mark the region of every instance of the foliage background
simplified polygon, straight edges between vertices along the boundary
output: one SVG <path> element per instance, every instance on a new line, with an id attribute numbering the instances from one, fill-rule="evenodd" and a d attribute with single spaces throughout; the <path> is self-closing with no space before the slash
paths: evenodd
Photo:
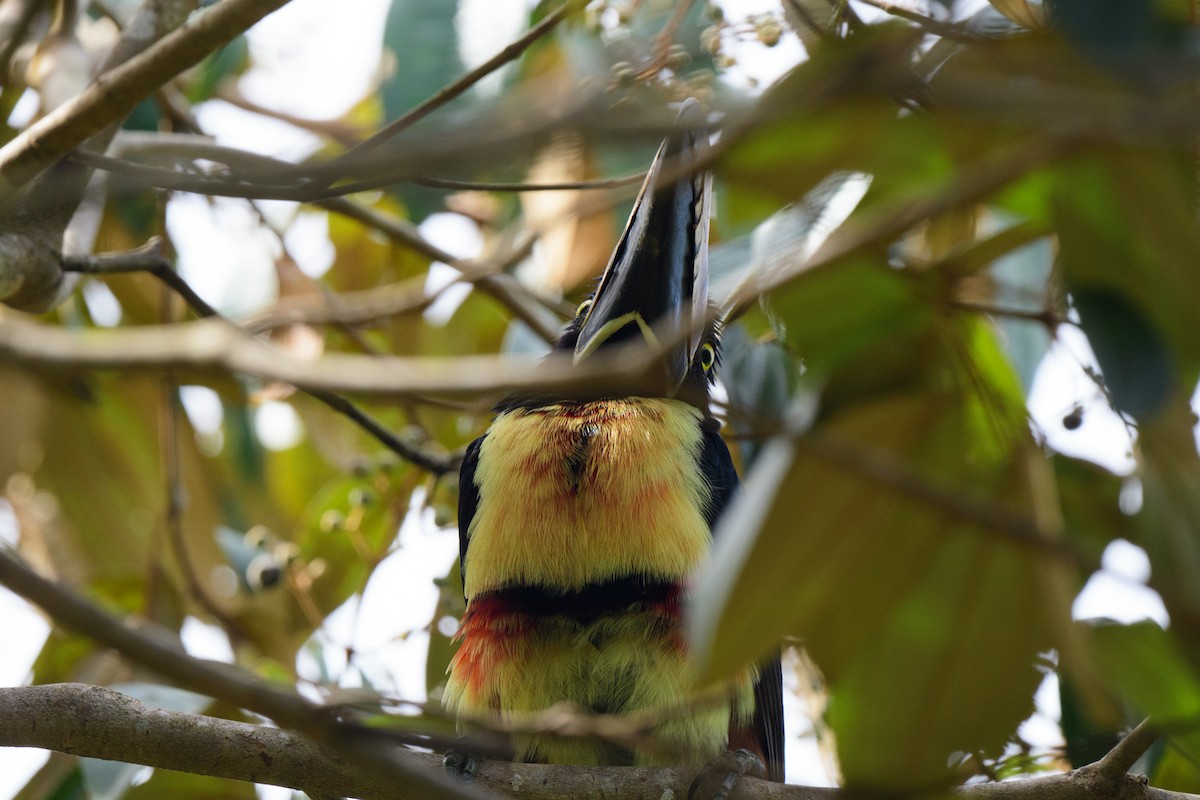
<path id="1" fill-rule="evenodd" d="M 1146 763 L 1157 785 L 1197 792 L 1197 474 L 1191 403 L 1196 384 L 1196 149 L 1192 9 L 1184 2 L 1129 2 L 1122 9 L 1058 0 L 1051 32 L 1043 8 L 1012 0 L 991 4 L 913 4 L 915 21 L 865 6 L 792 1 L 761 16 L 729 2 L 721 15 L 699 2 L 677 26 L 669 3 L 596 4 L 529 49 L 485 91 L 470 92 L 410 130 L 414 152 L 468 120 L 534 121 L 514 148 L 481 136 L 480 150 L 425 177 L 497 181 L 573 181 L 635 173 L 653 151 L 658 131 L 612 132 L 608 120 L 665 122 L 664 103 L 694 93 L 727 112 L 719 156 L 714 284 L 739 317 L 727 337 L 728 432 L 737 444 L 749 492 L 725 522 L 719 556 L 701 582 L 694 623 L 698 650 L 715 677 L 783 637 L 806 651 L 790 661 L 810 697 L 819 741 L 850 785 L 914 791 L 968 775 L 996 777 L 1081 763 L 1086 745 L 1151 712 L 1174 734 Z M 454 470 L 421 470 L 304 393 L 252 377 L 206 378 L 202 391 L 178 373 L 51 371 L 11 354 L 0 367 L 6 408 L 0 423 L 0 466 L 7 516 L 29 561 L 108 608 L 177 629 L 200 619 L 229 641 L 231 658 L 269 680 L 335 691 L 356 686 L 409 696 L 441 682 L 458 605 L 451 535 L 418 532 L 454 521 Z M 91 250 L 122 251 L 160 234 L 179 252 L 179 274 L 219 311 L 252 327 L 278 308 L 326 311 L 363 290 L 418 292 L 421 301 L 363 324 L 274 324 L 269 340 L 290 358 L 338 352 L 444 357 L 541 352 L 536 334 L 513 316 L 553 329 L 607 256 L 629 199 L 573 217 L 580 193 L 460 192 L 401 180 L 353 199 L 390 220 L 425 224 L 407 240 L 353 215 L 281 202 L 188 198 L 113 179 Z M 372 33 L 389 48 L 385 67 L 367 87 L 324 91 L 360 99 L 334 119 L 306 120 L 255 91 L 253 63 L 300 68 L 286 47 L 238 39 L 135 110 L 126 132 L 233 131 L 222 143 L 293 159 L 330 158 L 463 74 L 454 21 L 484 14 L 477 4 L 395 0 Z M 441 559 L 438 606 L 399 627 L 431 637 L 424 687 L 404 683 L 386 642 L 375 652 L 346 652 L 344 634 L 319 631 L 398 548 L 396 563 Z M 1142 546 L 1172 625 L 1072 623 L 1070 606 L 1112 541 Z M 94 327 L 136 328 L 187 316 L 151 274 L 88 278 L 37 322 L 83 333 Z M 444 465 L 485 426 L 494 391 L 369 403 L 369 411 L 405 445 Z M 31 25 L 23 67 L 3 87 L 14 138 L 27 83 L 49 107 L 53 76 L 78 83 L 106 24 L 93 7 L 62 37 Z M 32 683 L 76 680 L 148 691 L 148 678 L 80 636 L 53 632 L 33 664 Z M 1045 674 L 1062 674 L 1064 751 L 1031 748 L 1016 733 Z M 1054 340 L 1071 343 L 1087 382 L 1040 401 L 1057 413 L 1031 416 L 1035 373 Z M 133 778 L 55 756 L 40 796 L 102 786 L 123 792 Z M 754 99 L 742 68 L 752 47 L 804 62 Z M 459 266 L 506 266 L 504 279 L 453 291 L 431 245 L 451 252 Z M 126 134 L 126 158 L 198 175 L 207 168 L 192 157 L 162 157 Z M 1121 443 L 1108 469 L 1068 456 L 1072 441 L 1108 436 Z M 213 785 L 161 771 L 129 793 L 212 793 Z M 585 84 L 600 98 L 565 125 L 537 95 L 564 98 Z M 310 144 L 232 115 L 251 114 L 306 130 Z M 633 66 L 661 56 L 652 79 L 639 79 Z M 550 5 L 535 7 L 511 35 L 544 18 Z M 655 45 L 664 28 L 687 56 Z"/>

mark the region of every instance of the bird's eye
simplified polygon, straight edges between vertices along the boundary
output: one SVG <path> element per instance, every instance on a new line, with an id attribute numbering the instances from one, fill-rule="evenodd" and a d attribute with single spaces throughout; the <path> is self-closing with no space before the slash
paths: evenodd
<path id="1" fill-rule="evenodd" d="M 704 343 L 700 349 L 699 355 L 700 365 L 705 373 L 709 372 L 715 364 L 716 354 L 713 344 Z"/>
<path id="2" fill-rule="evenodd" d="M 593 304 L 593 298 L 589 298 L 582 301 L 576 310 L 575 318 L 581 317 L 586 314 Z"/>

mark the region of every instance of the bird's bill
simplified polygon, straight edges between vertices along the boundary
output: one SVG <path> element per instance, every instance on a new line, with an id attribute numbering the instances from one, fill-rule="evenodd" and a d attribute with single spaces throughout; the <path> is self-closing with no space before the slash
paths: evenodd
<path id="1" fill-rule="evenodd" d="M 704 114 L 695 100 L 684 103 L 674 130 L 660 148 L 644 182 L 625 229 L 604 272 L 580 331 L 574 354 L 576 364 L 607 342 L 616 342 L 639 336 L 657 350 L 666 345 L 664 356 L 669 378 L 678 386 L 687 373 L 701 340 L 708 310 L 708 282 L 707 259 L 709 217 L 711 201 L 711 174 L 694 166 L 702 163 L 709 143 Z"/>

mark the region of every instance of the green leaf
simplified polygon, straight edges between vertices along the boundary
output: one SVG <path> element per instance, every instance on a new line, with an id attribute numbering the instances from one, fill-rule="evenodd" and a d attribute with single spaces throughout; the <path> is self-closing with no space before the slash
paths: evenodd
<path id="1" fill-rule="evenodd" d="M 248 42 L 244 35 L 240 35 L 209 56 L 188 73 L 188 80 L 186 84 L 186 98 L 194 104 L 211 99 L 222 82 L 243 73 L 250 64 L 250 54 Z"/>
<path id="2" fill-rule="evenodd" d="M 454 21 L 459 9 L 458 0 L 393 0 L 385 22 L 383 45 L 395 60 L 395 74 L 381 86 L 381 97 L 387 121 L 393 121 L 466 72 L 459 54 L 457 29 Z M 443 209 L 442 192 L 405 184 L 394 191 L 408 209 L 410 219 L 418 223 L 428 215 Z M 460 107 L 471 98 L 470 94 L 451 102 L 446 108 Z"/>
<path id="3" fill-rule="evenodd" d="M 1055 454 L 1052 459 L 1058 493 L 1062 507 L 1066 530 L 1074 546 L 1098 564 L 1107 545 L 1116 539 L 1131 536 L 1131 519 L 1120 510 L 1120 497 L 1124 480 L 1092 462 Z M 1083 589 L 1082 583 L 1076 588 Z"/>
<path id="4" fill-rule="evenodd" d="M 738 433 L 752 435 L 757 424 L 781 421 L 797 386 L 799 374 L 791 356 L 775 341 L 757 342 L 750 340 L 741 325 L 725 330 L 722 343 L 722 380 L 735 413 L 732 419 L 733 429 Z M 753 463 L 762 445 L 753 437 L 742 441 L 743 464 L 749 466 Z"/>
<path id="5" fill-rule="evenodd" d="M 352 475 L 335 478 L 315 496 L 298 524 L 296 539 L 302 560 L 310 564 L 318 558 L 325 568 L 313 582 L 312 599 L 323 614 L 327 614 L 364 587 L 370 574 L 388 552 L 406 508 L 395 503 L 396 496 L 387 473 L 381 470 L 370 470 L 363 476 Z"/>
<path id="6" fill-rule="evenodd" d="M 1150 715 L 1161 729 L 1167 732 L 1172 742 L 1193 760 L 1200 759 L 1200 733 L 1194 723 L 1200 716 L 1200 672 L 1186 659 L 1172 635 L 1150 621 L 1131 625 L 1101 624 L 1086 627 L 1084 633 L 1096 665 L 1107 680 L 1145 714 Z"/>
<path id="7" fill-rule="evenodd" d="M 1163 339 L 1140 311 L 1121 295 L 1111 291 L 1080 289 L 1072 293 L 1073 305 L 1079 314 L 1081 327 L 1087 334 L 1115 408 L 1141 420 L 1158 412 L 1166 405 L 1174 386 L 1174 361 Z"/>
<path id="8" fill-rule="evenodd" d="M 1169 791 L 1186 792 L 1194 792 L 1197 786 L 1200 786 L 1200 763 L 1173 748 L 1161 748 L 1161 754 L 1148 773 L 1152 785 L 1157 788 Z"/>
<path id="9" fill-rule="evenodd" d="M 1042 238 L 1010 252 L 993 262 L 989 272 L 995 283 L 993 294 L 996 305 L 1003 308 L 1037 313 L 1053 307 L 1051 277 L 1055 254 L 1050 238 Z M 1051 343 L 1051 336 L 1043 323 L 1000 316 L 996 322 L 1001 334 L 1000 339 L 1027 395 L 1032 388 L 1035 375 Z"/>
<path id="10" fill-rule="evenodd" d="M 430 640 L 426 668 L 426 691 L 432 698 L 439 688 L 445 685 L 448 666 L 458 646 L 455 639 L 457 624 L 465 612 L 465 603 L 459 562 L 456 558 L 447 574 L 436 582 L 438 589 L 438 599 L 430 626 Z"/>
<path id="11" fill-rule="evenodd" d="M 1169 387 L 1193 386 L 1200 371 L 1200 339 L 1194 335 L 1194 310 L 1190 299 L 1200 295 L 1200 272 L 1194 268 L 1200 257 L 1200 236 L 1187 209 L 1191 207 L 1191 188 L 1180 180 L 1181 162 L 1167 155 L 1112 149 L 1097 152 L 1091 158 L 1059 171 L 1054 197 L 1054 217 L 1059 236 L 1061 277 L 1073 297 L 1085 299 L 1079 308 L 1083 330 L 1094 342 L 1098 360 L 1114 390 L 1118 405 L 1131 403 L 1130 413 L 1150 415 L 1163 409 Z M 1129 350 L 1136 347 L 1140 353 L 1131 356 Z"/>
<path id="12" fill-rule="evenodd" d="M 1200 669 L 1200 536 L 1200 461 L 1195 438 L 1195 416 L 1187 397 L 1176 397 L 1165 411 L 1140 427 L 1138 449 L 1143 506 L 1133 520 L 1133 529 L 1137 534 L 1135 542 L 1145 548 L 1151 564 L 1150 586 L 1159 592 L 1172 619 L 1174 635 L 1195 667 Z"/>
<path id="13" fill-rule="evenodd" d="M 46 800 L 89 800 L 85 787 L 83 776 L 81 770 L 77 768 L 68 772 L 57 785 L 45 793 Z M 18 797 L 21 797 L 27 793 L 23 791 Z"/>
<path id="14" fill-rule="evenodd" d="M 80 758 L 80 770 L 87 795 L 90 800 L 120 800 L 132 786 L 134 781 L 141 773 L 150 769 L 141 765 L 90 758 Z"/>
<path id="15" fill-rule="evenodd" d="M 382 97 L 388 120 L 394 119 L 434 94 L 465 71 L 459 53 L 457 30 L 455 23 L 459 5 L 457 0 L 393 0 L 386 19 L 383 35 L 385 48 L 391 52 L 396 61 L 396 74 L 382 86 Z"/>
<path id="16" fill-rule="evenodd" d="M 125 800 L 157 800 L 161 798 L 172 798 L 172 800 L 253 800 L 257 797 L 254 784 L 248 782 L 167 770 L 156 770 L 153 776 L 146 782 L 135 787 L 125 795 Z"/>
<path id="17" fill-rule="evenodd" d="M 808 436 L 769 442 L 720 525 L 715 556 L 699 578 L 691 632 L 709 680 L 732 674 L 751 656 L 768 652 L 786 635 L 799 638 L 825 674 L 832 693 L 829 721 L 838 739 L 841 765 L 849 785 L 908 791 L 948 781 L 947 760 L 953 752 L 998 751 L 1032 708 L 1032 694 L 1042 678 L 1034 663 L 1065 628 L 1074 587 L 1059 564 L 1012 537 L 998 519 L 1013 513 L 1055 527 L 1053 476 L 1027 434 L 1019 386 L 983 324 L 939 333 L 948 341 L 932 350 L 905 390 L 862 395 L 824 415 Z"/>
<path id="18" fill-rule="evenodd" d="M 1065 754 L 1072 768 L 1079 768 L 1097 761 L 1113 748 L 1121 739 L 1121 731 L 1109 724 L 1104 724 L 1094 719 L 1086 702 L 1075 687 L 1070 675 L 1059 675 L 1059 693 L 1061 713 L 1060 726 L 1065 743 Z"/>
<path id="19" fill-rule="evenodd" d="M 1036 29 L 1042 27 L 1045 23 L 1045 15 L 1042 7 L 1042 3 L 1036 0 L 988 0 L 994 7 L 1012 21 L 1030 29 Z"/>
<path id="20" fill-rule="evenodd" d="M 858 261 L 839 268 L 813 272 L 773 293 L 769 298 L 772 307 L 783 322 L 785 335 L 789 344 L 796 349 L 804 360 L 807 369 L 827 374 L 858 357 L 869 347 L 881 340 L 921 328 L 928 322 L 928 314 L 916 296 L 913 284 L 900 272 L 874 263 Z"/>

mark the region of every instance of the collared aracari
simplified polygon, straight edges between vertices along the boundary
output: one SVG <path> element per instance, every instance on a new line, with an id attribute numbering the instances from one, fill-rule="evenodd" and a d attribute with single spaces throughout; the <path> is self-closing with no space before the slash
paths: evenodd
<path id="1" fill-rule="evenodd" d="M 459 509 L 460 555 L 467 606 L 445 696 L 448 708 L 463 716 L 508 719 L 566 702 L 587 711 L 608 714 L 663 711 L 664 718 L 653 731 L 662 748 L 633 748 L 597 740 L 535 735 L 514 738 L 517 760 L 594 765 L 697 763 L 717 757 L 728 748 L 748 748 L 762 759 L 772 780 L 783 780 L 782 673 L 777 659 L 746 671 L 716 702 L 687 706 L 695 687 L 680 617 L 687 583 L 711 546 L 711 530 L 739 482 L 728 450 L 706 405 L 718 358 L 717 329 L 708 319 L 707 247 L 711 176 L 700 169 L 677 177 L 690 164 L 699 164 L 709 138 L 700 106 L 689 100 L 649 171 L 622 236 L 593 295 L 585 301 L 555 347 L 581 360 L 596 351 L 640 336 L 655 344 L 664 331 L 676 333 L 664 359 L 676 397 L 703 398 L 702 407 L 675 398 L 617 397 L 588 401 L 517 398 L 502 404 L 489 431 L 469 446 L 461 469 Z"/>

